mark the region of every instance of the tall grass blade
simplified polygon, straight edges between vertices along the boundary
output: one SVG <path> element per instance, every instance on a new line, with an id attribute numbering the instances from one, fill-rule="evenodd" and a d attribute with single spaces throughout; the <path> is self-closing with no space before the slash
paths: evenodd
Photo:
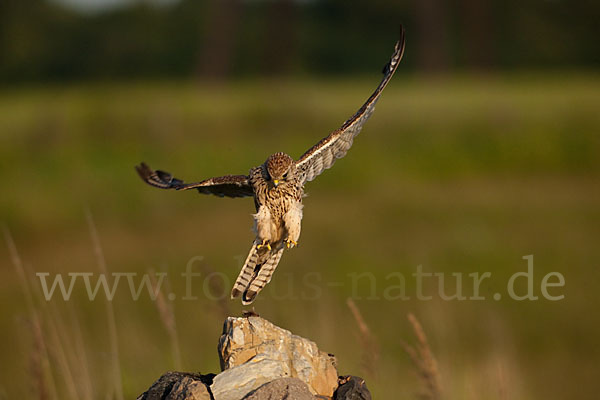
<path id="1" fill-rule="evenodd" d="M 346 302 L 357 323 L 359 330 L 359 335 L 361 346 L 363 350 L 362 360 L 363 364 L 363 368 L 367 374 L 374 378 L 377 378 L 380 355 L 380 349 L 370 329 L 352 298 L 348 297 Z"/>
<path id="2" fill-rule="evenodd" d="M 414 334 L 417 340 L 416 348 L 407 344 L 406 342 L 401 341 L 402 345 L 414 364 L 418 374 L 424 386 L 424 392 L 418 397 L 429 400 L 440 400 L 442 396 L 441 381 L 438 366 L 428 343 L 427 338 L 421 325 L 417 319 L 413 314 L 409 313 L 407 317 L 413 329 Z"/>
<path id="3" fill-rule="evenodd" d="M 112 384 L 114 388 L 116 400 L 124 400 L 122 382 L 122 378 L 119 357 L 118 339 L 114 309 L 112 302 L 107 299 L 105 303 L 108 327 L 111 359 Z M 100 272 L 106 276 L 108 275 L 104 254 L 100 242 L 98 233 L 90 210 L 86 207 L 85 212 L 94 251 Z"/>
<path id="4" fill-rule="evenodd" d="M 23 263 L 9 230 L 4 224 L 2 230 L 8 248 L 11 261 L 17 273 L 21 287 L 25 296 L 27 307 L 29 311 L 35 336 L 40 348 L 40 359 L 44 382 L 39 384 L 45 386 L 52 399 L 59 399 L 49 357 L 48 348 L 43 331 L 42 326 L 41 319 L 36 308 Z"/>

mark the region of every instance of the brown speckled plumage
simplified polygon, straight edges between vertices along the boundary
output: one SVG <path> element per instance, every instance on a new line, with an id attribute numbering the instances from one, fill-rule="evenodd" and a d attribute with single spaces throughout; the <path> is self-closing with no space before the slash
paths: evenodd
<path id="1" fill-rule="evenodd" d="M 160 188 L 182 190 L 195 189 L 204 194 L 212 194 L 222 197 L 253 197 L 257 209 L 254 215 L 256 236 L 244 265 L 232 289 L 232 298 L 242 296 L 242 304 L 250 304 L 269 281 L 282 256 L 284 249 L 294 247 L 297 243 L 301 231 L 303 187 L 305 183 L 312 180 L 334 164 L 336 160 L 344 156 L 352 145 L 354 139 L 373 112 L 376 102 L 393 75 L 402 57 L 404 49 L 404 30 L 396 45 L 391 60 L 383 69 L 384 77 L 375 91 L 357 112 L 340 127 L 307 151 L 296 161 L 286 153 L 276 153 L 268 157 L 262 165 L 251 169 L 248 175 L 227 175 L 187 184 L 164 171 L 154 171 L 143 163 L 136 168 L 141 178 L 150 185 Z"/>

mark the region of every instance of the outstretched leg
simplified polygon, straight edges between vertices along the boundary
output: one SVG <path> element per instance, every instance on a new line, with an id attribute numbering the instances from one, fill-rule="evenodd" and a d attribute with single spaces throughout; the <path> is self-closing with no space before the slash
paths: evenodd
<path id="1" fill-rule="evenodd" d="M 292 206 L 286 213 L 283 218 L 286 231 L 286 235 L 285 242 L 287 247 L 290 248 L 298 244 L 298 240 L 300 235 L 301 229 L 301 222 L 303 214 L 302 212 L 303 204 L 300 202 L 295 202 Z"/>
<path id="2" fill-rule="evenodd" d="M 255 221 L 254 229 L 256 234 L 256 240 L 257 248 L 267 247 L 270 251 L 270 243 L 274 240 L 273 231 L 273 224 L 270 211 L 266 206 L 263 205 L 259 207 L 257 214 L 253 214 Z"/>

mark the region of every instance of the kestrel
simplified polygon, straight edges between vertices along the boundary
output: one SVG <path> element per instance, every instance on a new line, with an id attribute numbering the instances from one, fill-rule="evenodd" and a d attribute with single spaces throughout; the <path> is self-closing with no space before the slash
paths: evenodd
<path id="1" fill-rule="evenodd" d="M 356 137 L 374 110 L 375 104 L 396 70 L 404 51 L 404 31 L 402 28 L 400 40 L 396 43 L 392 57 L 383 70 L 384 77 L 374 92 L 356 113 L 341 126 L 303 154 L 297 161 L 285 153 L 280 152 L 269 156 L 263 164 L 250 170 L 248 175 L 229 175 L 212 178 L 195 183 L 185 183 L 166 172 L 158 170 L 154 171 L 144 163 L 135 167 L 142 179 L 149 184 L 158 188 L 182 190 L 195 189 L 204 194 L 211 194 L 223 197 L 253 197 L 257 213 L 253 214 L 255 237 L 248 255 L 231 292 L 231 299 L 241 296 L 243 305 L 252 303 L 260 291 L 269 283 L 285 249 L 293 247 L 298 244 L 303 213 L 302 201 L 305 183 L 312 180 L 334 164 L 336 160 L 346 155 Z"/>

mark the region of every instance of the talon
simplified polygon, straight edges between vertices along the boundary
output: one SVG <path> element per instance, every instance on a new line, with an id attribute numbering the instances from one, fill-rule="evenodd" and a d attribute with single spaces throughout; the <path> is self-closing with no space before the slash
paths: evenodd
<path id="1" fill-rule="evenodd" d="M 285 239 L 286 247 L 289 249 L 293 247 L 298 245 L 299 244 L 295 241 L 288 238 L 289 239 Z"/>
<path id="2" fill-rule="evenodd" d="M 269 242 L 265 239 L 266 240 L 263 240 L 261 244 L 257 245 L 257 249 L 259 249 L 263 247 L 267 247 L 269 251 L 271 250 L 271 246 Z"/>

